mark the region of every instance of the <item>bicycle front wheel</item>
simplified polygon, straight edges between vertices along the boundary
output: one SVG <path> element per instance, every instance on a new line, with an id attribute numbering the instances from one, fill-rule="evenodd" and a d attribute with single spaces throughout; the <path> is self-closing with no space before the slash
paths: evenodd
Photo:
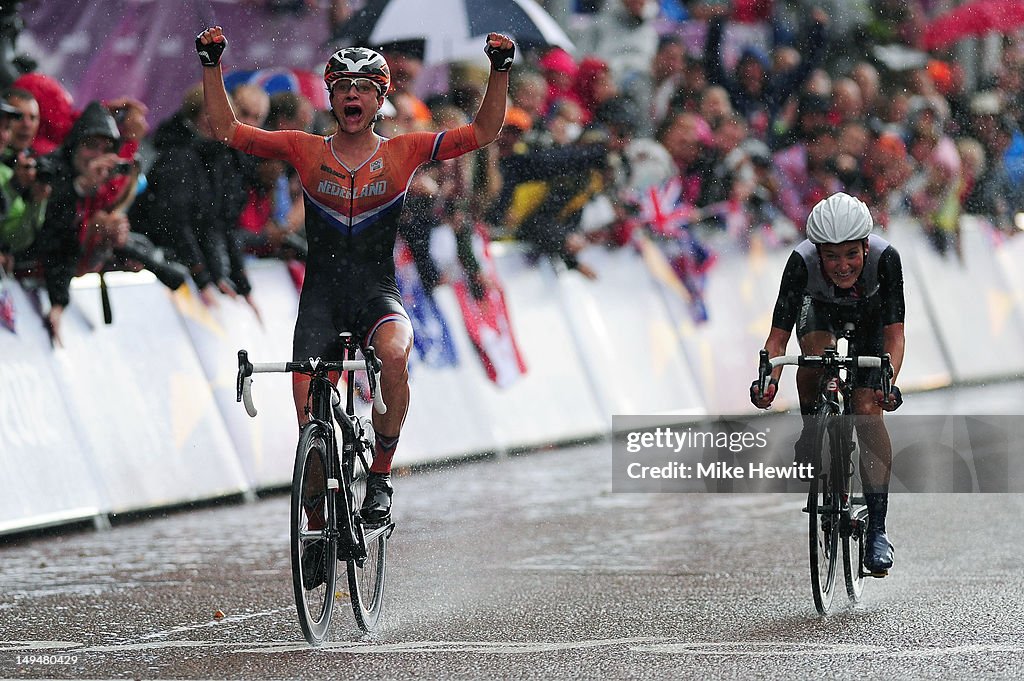
<path id="1" fill-rule="evenodd" d="M 864 546 L 864 541 L 867 525 L 867 507 L 855 505 L 851 514 L 851 526 L 849 536 L 843 538 L 844 572 L 848 597 L 853 604 L 860 603 L 867 574 L 863 568 Z"/>
<path id="2" fill-rule="evenodd" d="M 358 513 L 365 495 L 367 475 L 371 459 L 373 436 L 370 426 L 365 424 L 369 435 L 364 441 L 364 445 L 343 463 L 345 482 L 349 489 L 350 518 L 360 526 L 357 532 L 362 534 L 367 556 L 361 560 L 351 559 L 347 561 L 347 570 L 353 614 L 359 627 L 370 634 L 379 628 L 382 610 L 386 571 L 387 544 L 393 525 L 390 521 L 377 525 L 363 525 L 359 519 Z"/>
<path id="3" fill-rule="evenodd" d="M 807 510 L 809 517 L 809 552 L 812 593 L 816 610 L 823 615 L 828 613 L 831 607 L 837 584 L 840 518 L 840 502 L 837 484 L 838 480 L 834 450 L 839 444 L 832 442 L 831 414 L 823 414 L 818 417 L 815 424 L 815 447 L 820 459 L 816 477 L 810 484 L 808 495 Z"/>
<path id="4" fill-rule="evenodd" d="M 319 645 L 325 639 L 330 624 L 335 597 L 337 542 L 335 511 L 329 461 L 332 455 L 330 442 L 320 425 L 310 422 L 303 426 L 300 435 L 293 474 L 291 504 L 291 563 L 294 592 L 300 626 L 306 640 L 312 645 Z"/>

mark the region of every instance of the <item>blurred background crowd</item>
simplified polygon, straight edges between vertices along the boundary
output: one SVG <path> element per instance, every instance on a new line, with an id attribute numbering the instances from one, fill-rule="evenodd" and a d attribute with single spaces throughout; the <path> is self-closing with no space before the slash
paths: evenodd
<path id="1" fill-rule="evenodd" d="M 962 214 L 984 217 L 997 240 L 1024 230 L 1024 21 L 1021 4 L 996 0 L 552 0 L 539 3 L 554 20 L 520 41 L 504 129 L 495 144 L 465 158 L 421 168 L 408 191 L 402 237 L 426 293 L 451 275 L 431 244 L 439 227 L 454 235 L 454 259 L 477 298 L 495 284 L 481 258 L 481 241 L 516 240 L 538 257 L 598 278 L 581 254 L 587 249 L 633 247 L 641 240 L 654 244 L 690 295 L 695 320 L 708 318 L 700 298 L 704 275 L 723 251 L 747 248 L 752 238 L 781 249 L 798 241 L 811 206 L 839 189 L 867 201 L 881 230 L 895 217 L 910 215 L 956 267 Z M 172 290 L 191 280 L 203 302 L 214 307 L 223 296 L 240 297 L 258 311 L 245 270 L 253 257 L 284 259 L 300 287 L 305 249 L 301 188 L 289 166 L 240 154 L 209 138 L 199 86 L 179 89 L 173 110 L 148 99 L 137 86 L 110 98 L 81 102 L 70 94 L 84 89 L 80 82 L 67 82 L 27 17 L 40 6 L 28 0 L 0 5 L 0 148 L 0 271 L 47 292 L 50 305 L 40 309 L 56 343 L 72 277 L 115 269 L 149 269 Z M 249 125 L 330 134 L 333 122 L 319 81 L 323 62 L 336 47 L 359 42 L 382 50 L 391 66 L 394 84 L 377 130 L 381 135 L 455 127 L 472 118 L 487 77 L 484 57 L 462 61 L 440 56 L 429 43 L 431 28 L 459 17 L 428 17 L 420 25 L 426 37 L 374 43 L 370 34 L 388 17 L 387 0 L 239 0 L 234 7 L 262 28 L 291 21 L 316 22 L 324 36 L 287 64 L 231 46 L 225 57 L 227 80 L 237 118 Z M 176 45 L 188 53 L 187 82 L 198 82 L 200 68 L 190 40 L 206 23 L 197 23 Z M 104 88 L 116 87 L 118 73 L 104 75 Z M 479 5 L 518 4 L 512 0 L 487 0 Z M 240 30 L 223 20 L 230 41 Z M 947 14 L 989 7 L 949 20 Z M 114 44 L 117 37 L 97 36 L 98 43 Z M 429 11 L 430 2 L 406 3 Z"/>

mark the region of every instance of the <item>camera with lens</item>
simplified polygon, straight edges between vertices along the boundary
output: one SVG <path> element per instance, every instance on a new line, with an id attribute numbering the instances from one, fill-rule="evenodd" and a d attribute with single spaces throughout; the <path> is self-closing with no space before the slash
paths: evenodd
<path id="1" fill-rule="evenodd" d="M 57 175 L 57 167 L 54 159 L 47 156 L 41 156 L 36 159 L 36 182 L 47 184 L 52 184 Z"/>

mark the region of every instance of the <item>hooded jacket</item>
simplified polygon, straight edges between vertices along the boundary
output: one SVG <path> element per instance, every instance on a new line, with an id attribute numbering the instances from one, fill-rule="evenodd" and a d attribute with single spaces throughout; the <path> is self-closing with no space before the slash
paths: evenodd
<path id="1" fill-rule="evenodd" d="M 238 191 L 229 191 L 224 185 L 239 183 L 238 172 L 223 160 L 232 152 L 223 145 L 201 136 L 193 121 L 181 110 L 158 127 L 153 136 L 156 159 L 147 173 L 148 189 L 138 198 L 130 214 L 133 227 L 145 234 L 157 245 L 170 251 L 170 257 L 188 267 L 197 286 L 202 288 L 215 281 L 229 278 L 240 294 L 246 295 L 252 290 L 241 266 L 241 257 L 231 235 L 247 194 L 243 189 L 241 203 L 233 213 L 226 204 L 235 205 Z"/>
<path id="2" fill-rule="evenodd" d="M 204 162 L 202 151 L 203 140 L 193 122 L 180 111 L 158 126 L 152 139 L 156 157 L 147 174 L 147 189 L 137 200 L 129 215 L 134 227 L 147 236 L 158 246 L 170 251 L 171 257 L 188 267 L 197 285 L 202 289 L 215 278 L 208 265 L 203 245 L 209 242 L 207 234 L 211 227 L 212 213 L 210 202 L 212 191 L 209 171 Z"/>
<path id="3" fill-rule="evenodd" d="M 128 180 L 125 176 L 114 176 L 92 196 L 79 196 L 73 184 L 76 174 L 73 163 L 74 154 L 81 141 L 92 136 L 108 137 L 120 146 L 121 137 L 114 119 L 100 102 L 91 102 L 75 122 L 64 141 L 49 157 L 55 170 L 52 193 L 47 205 L 45 217 L 38 237 L 29 251 L 29 259 L 35 259 L 42 268 L 51 304 L 62 306 L 68 305 L 70 280 L 76 275 L 99 269 L 106 257 L 102 252 L 94 251 L 92 245 L 88 243 L 86 225 L 96 212 L 113 208 L 124 193 Z M 121 154 L 133 154 L 138 145 L 134 142 L 121 146 Z"/>

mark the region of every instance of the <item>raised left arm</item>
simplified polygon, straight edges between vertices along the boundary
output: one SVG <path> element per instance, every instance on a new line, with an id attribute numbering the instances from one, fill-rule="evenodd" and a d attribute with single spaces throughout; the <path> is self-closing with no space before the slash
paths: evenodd
<path id="1" fill-rule="evenodd" d="M 488 145 L 496 138 L 502 127 L 504 120 L 509 80 L 509 74 L 514 58 L 515 47 L 513 41 L 507 36 L 496 33 L 489 33 L 485 50 L 491 62 L 491 68 L 486 90 L 478 110 L 471 124 L 478 144 L 482 147 Z"/>

